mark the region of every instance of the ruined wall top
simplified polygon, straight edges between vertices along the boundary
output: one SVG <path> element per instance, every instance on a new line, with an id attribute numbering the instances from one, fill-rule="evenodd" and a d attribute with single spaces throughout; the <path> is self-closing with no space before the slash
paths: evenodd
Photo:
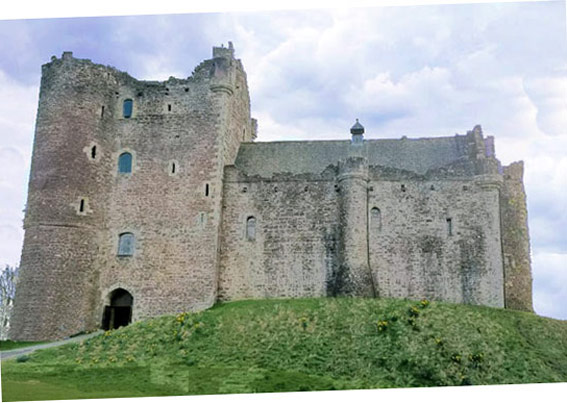
<path id="1" fill-rule="evenodd" d="M 95 63 L 90 59 L 82 59 L 73 57 L 73 52 L 64 51 L 60 59 L 53 55 L 50 61 L 42 66 L 42 75 L 47 76 L 59 68 L 63 67 L 69 69 L 73 68 L 77 69 L 90 70 L 93 74 L 97 75 L 97 79 L 103 79 L 110 84 L 126 84 L 145 85 L 149 87 L 164 85 L 168 83 L 187 84 L 208 82 L 212 79 L 216 79 L 223 74 L 218 71 L 230 67 L 234 67 L 246 77 L 241 61 L 235 58 L 235 49 L 230 41 L 227 49 L 223 46 L 219 47 L 213 47 L 211 59 L 206 59 L 199 64 L 187 78 L 182 78 L 170 77 L 166 80 L 162 81 L 152 80 L 139 80 L 133 77 L 129 74 L 112 66 Z M 224 64 L 215 63 L 215 59 L 227 59 L 230 63 Z"/>

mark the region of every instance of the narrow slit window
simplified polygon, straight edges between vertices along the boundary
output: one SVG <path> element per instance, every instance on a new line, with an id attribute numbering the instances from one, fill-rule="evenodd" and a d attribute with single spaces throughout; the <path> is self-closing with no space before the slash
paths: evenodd
<path id="1" fill-rule="evenodd" d="M 205 196 L 208 197 L 209 195 L 209 184 L 205 184 Z"/>
<path id="2" fill-rule="evenodd" d="M 172 108 L 171 104 L 168 104 L 168 111 L 171 112 Z"/>
<path id="3" fill-rule="evenodd" d="M 101 118 L 104 117 L 105 108 L 104 104 L 101 108 Z"/>
<path id="4" fill-rule="evenodd" d="M 378 231 L 380 231 L 382 226 L 381 213 L 380 209 L 376 207 L 371 208 L 370 220 L 370 224 L 372 229 Z"/>
<path id="5" fill-rule="evenodd" d="M 79 208 L 79 212 L 84 212 L 85 208 L 85 199 L 81 199 L 80 201 Z"/>
<path id="6" fill-rule="evenodd" d="M 251 216 L 247 218 L 246 225 L 246 239 L 249 241 L 253 241 L 255 240 L 256 232 L 256 221 L 255 217 Z"/>
<path id="7" fill-rule="evenodd" d="M 119 239 L 118 256 L 132 256 L 134 253 L 135 239 L 133 233 L 123 233 L 119 235 Z"/>
<path id="8" fill-rule="evenodd" d="M 119 155 L 118 168 L 119 173 L 131 173 L 132 171 L 132 154 L 128 153 L 129 152 L 125 152 Z"/>
<path id="9" fill-rule="evenodd" d="M 123 103 L 123 117 L 126 118 L 130 118 L 132 115 L 133 107 L 133 103 L 132 99 L 125 99 Z"/>
<path id="10" fill-rule="evenodd" d="M 171 173 L 174 174 L 176 173 L 176 164 L 173 162 L 171 166 Z"/>
<path id="11" fill-rule="evenodd" d="M 448 236 L 452 236 L 453 234 L 453 225 L 451 217 L 446 219 L 447 227 L 447 232 Z"/>
<path id="12" fill-rule="evenodd" d="M 91 159 L 96 159 L 97 148 L 96 146 L 92 146 L 91 151 Z"/>

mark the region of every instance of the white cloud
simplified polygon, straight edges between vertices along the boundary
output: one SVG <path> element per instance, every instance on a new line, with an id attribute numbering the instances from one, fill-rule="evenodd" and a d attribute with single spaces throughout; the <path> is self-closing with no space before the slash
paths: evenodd
<path id="1" fill-rule="evenodd" d="M 554 76 L 545 76 L 532 79 L 528 78 L 524 80 L 524 85 L 526 92 L 537 109 L 537 115 L 536 119 L 539 129 L 544 133 L 548 135 L 567 135 L 567 71 L 562 74 L 557 74 Z"/>
<path id="2" fill-rule="evenodd" d="M 23 240 L 22 220 L 27 188 L 28 175 L 30 163 L 34 124 L 38 98 L 37 87 L 33 86 L 21 85 L 7 77 L 5 73 L 0 70 L 0 168 L 0 220 L 0 267 L 4 264 L 17 264 L 20 258 L 21 244 Z"/>
<path id="3" fill-rule="evenodd" d="M 565 301 L 567 301 L 567 253 L 542 253 L 534 255 L 533 259 L 534 269 L 533 273 L 534 281 L 534 310 L 541 315 L 567 320 L 567 312 L 565 309 Z"/>

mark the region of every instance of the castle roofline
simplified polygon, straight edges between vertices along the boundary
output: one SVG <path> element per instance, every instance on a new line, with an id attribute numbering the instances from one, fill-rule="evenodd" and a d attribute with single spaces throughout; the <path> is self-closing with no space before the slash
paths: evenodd
<path id="1" fill-rule="evenodd" d="M 302 174 L 307 173 L 320 173 L 329 165 L 345 158 L 349 155 L 353 143 L 349 140 L 311 140 L 307 141 L 286 141 L 242 143 L 234 164 L 240 171 L 247 175 L 271 176 L 280 173 Z M 368 164 L 413 172 L 419 174 L 424 174 L 429 170 L 441 168 L 459 161 L 472 159 L 476 148 L 470 145 L 470 134 L 464 135 L 456 135 L 448 137 L 401 138 L 395 139 L 375 139 L 363 140 L 361 152 L 367 158 Z"/>
<path id="2" fill-rule="evenodd" d="M 265 144 L 290 144 L 321 143 L 346 143 L 350 144 L 352 140 L 334 139 L 315 139 L 311 140 L 287 140 L 265 141 L 243 142 L 240 144 L 252 144 L 256 145 Z M 405 136 L 405 135 L 400 138 L 370 138 L 372 139 L 365 138 L 364 141 L 365 143 L 374 142 L 385 142 L 392 141 L 396 142 L 401 141 L 438 141 L 439 139 L 458 138 L 463 138 L 467 135 L 457 134 L 453 136 L 425 137 L 417 137 L 413 138 Z"/>

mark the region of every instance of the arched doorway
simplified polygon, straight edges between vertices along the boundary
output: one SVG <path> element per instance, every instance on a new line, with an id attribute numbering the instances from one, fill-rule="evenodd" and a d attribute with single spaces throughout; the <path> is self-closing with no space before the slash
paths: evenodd
<path id="1" fill-rule="evenodd" d="M 108 300 L 110 304 L 105 306 L 102 323 L 102 329 L 107 330 L 116 329 L 122 326 L 126 326 L 131 323 L 133 299 L 132 295 L 127 291 L 121 288 L 118 288 L 111 292 Z"/>

